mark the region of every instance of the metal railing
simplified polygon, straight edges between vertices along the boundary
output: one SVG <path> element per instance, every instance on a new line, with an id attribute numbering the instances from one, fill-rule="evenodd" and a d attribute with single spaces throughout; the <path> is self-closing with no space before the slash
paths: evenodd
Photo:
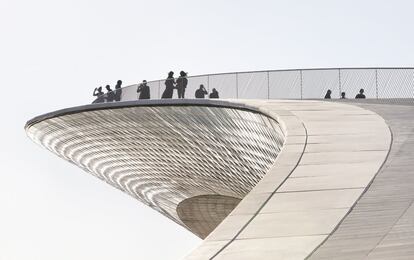
<path id="1" fill-rule="evenodd" d="M 342 92 L 345 92 L 346 98 L 355 98 L 360 89 L 364 89 L 364 93 L 368 99 L 388 99 L 395 98 L 414 99 L 414 68 L 322 68 L 320 69 L 297 69 L 242 72 L 200 75 L 187 77 L 188 83 L 185 93 L 185 98 L 195 98 L 195 92 L 202 83 L 210 94 L 214 87 L 219 93 L 220 98 L 239 99 L 317 99 L 324 98 L 326 91 L 330 88 L 332 100 L 340 98 Z M 160 99 L 165 88 L 165 79 L 146 82 L 150 89 L 151 99 Z M 137 100 L 139 95 L 137 91 L 139 84 L 122 87 L 121 101 Z M 178 98 L 175 90 L 173 98 Z"/>

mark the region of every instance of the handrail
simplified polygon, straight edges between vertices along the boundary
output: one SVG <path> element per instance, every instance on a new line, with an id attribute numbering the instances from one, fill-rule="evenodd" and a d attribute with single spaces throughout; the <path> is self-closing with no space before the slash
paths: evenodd
<path id="1" fill-rule="evenodd" d="M 329 68 L 325 67 L 322 67 L 318 68 L 311 68 L 289 69 L 283 69 L 265 70 L 243 71 L 226 72 L 209 74 L 200 74 L 189 76 L 186 77 L 189 78 L 199 77 L 216 76 L 220 75 L 239 74 L 258 73 L 267 72 L 279 72 L 300 71 L 313 71 L 318 70 L 316 71 L 327 70 L 361 70 L 384 69 L 388 69 L 405 70 L 410 69 L 414 70 L 414 67 L 331 67 Z M 148 83 L 153 82 L 164 81 L 167 79 L 156 79 L 158 80 L 153 80 L 147 81 Z M 137 83 L 131 85 L 125 86 L 125 88 L 131 86 L 141 83 Z"/>
<path id="2" fill-rule="evenodd" d="M 326 90 L 331 89 L 333 93 L 332 98 L 339 98 L 342 92 L 348 92 L 349 97 L 353 97 L 361 88 L 369 91 L 366 92 L 367 98 L 374 98 L 378 99 L 387 98 L 414 98 L 414 67 L 348 67 L 344 68 L 321 68 L 287 69 L 247 71 L 196 75 L 187 77 L 190 87 L 187 88 L 187 96 L 193 97 L 193 92 L 198 88 L 199 84 L 204 84 L 208 90 L 219 87 L 222 94 L 221 97 L 228 98 L 256 98 L 267 99 L 282 98 L 296 99 L 323 98 Z M 148 81 L 146 84 L 150 86 L 151 92 L 155 93 L 156 98 L 160 98 L 165 79 Z M 127 96 L 123 96 L 121 101 L 137 100 L 137 96 L 130 92 Z M 126 86 L 121 88 L 122 92 L 135 88 L 141 83 Z M 259 79 L 244 79 L 245 75 L 255 76 Z M 214 78 L 217 81 L 221 80 L 227 82 L 213 83 Z M 327 75 L 317 75 L 318 73 L 327 73 Z M 328 75 L 330 73 L 336 73 L 336 75 Z M 386 72 L 392 73 L 386 76 Z M 285 93 L 282 92 L 285 87 Z"/>

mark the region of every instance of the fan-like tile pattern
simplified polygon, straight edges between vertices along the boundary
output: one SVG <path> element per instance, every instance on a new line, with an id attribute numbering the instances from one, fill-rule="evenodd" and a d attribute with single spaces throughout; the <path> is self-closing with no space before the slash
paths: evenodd
<path id="1" fill-rule="evenodd" d="M 130 107 L 79 112 L 43 120 L 30 126 L 26 130 L 30 138 L 59 156 L 117 188 L 127 193 L 185 227 L 177 213 L 177 205 L 186 199 L 202 195 L 220 195 L 242 199 L 268 171 L 274 162 L 284 142 L 284 134 L 277 121 L 261 113 L 233 108 L 192 106 L 156 106 L 154 107 Z"/>

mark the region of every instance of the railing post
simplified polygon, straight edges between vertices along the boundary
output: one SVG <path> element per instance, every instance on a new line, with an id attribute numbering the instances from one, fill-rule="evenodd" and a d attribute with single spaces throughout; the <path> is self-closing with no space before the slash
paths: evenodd
<path id="1" fill-rule="evenodd" d="M 238 73 L 236 73 L 236 99 L 238 99 Z"/>
<path id="2" fill-rule="evenodd" d="M 376 85 L 376 99 L 378 99 L 378 69 L 375 69 L 375 73 Z"/>
<path id="3" fill-rule="evenodd" d="M 210 75 L 208 75 L 207 78 L 207 91 L 210 92 L 209 83 L 210 79 Z"/>
<path id="4" fill-rule="evenodd" d="M 161 80 L 159 80 L 158 83 L 158 99 L 161 99 L 161 95 L 160 91 L 161 85 Z"/>
<path id="5" fill-rule="evenodd" d="M 270 98 L 270 84 L 269 71 L 267 71 L 267 96 L 269 100 Z"/>
<path id="6" fill-rule="evenodd" d="M 341 81 L 341 69 L 338 69 L 338 75 L 339 79 L 338 77 L 339 89 L 339 97 L 341 97 L 342 90 Z"/>
<path id="7" fill-rule="evenodd" d="M 412 90 L 411 95 L 412 95 L 411 98 L 414 99 L 414 69 L 412 69 L 412 73 L 413 71 L 412 76 L 412 84 L 411 82 L 412 86 L 412 89 L 411 92 Z"/>
<path id="8" fill-rule="evenodd" d="M 302 101 L 303 97 L 303 73 L 301 69 L 300 71 L 300 98 Z"/>

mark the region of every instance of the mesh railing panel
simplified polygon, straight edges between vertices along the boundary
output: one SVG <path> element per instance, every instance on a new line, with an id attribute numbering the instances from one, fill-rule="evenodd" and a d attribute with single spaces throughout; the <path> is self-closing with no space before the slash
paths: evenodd
<path id="1" fill-rule="evenodd" d="M 413 98 L 414 89 L 413 86 L 413 79 L 414 69 L 385 69 L 383 70 L 378 70 L 378 98 Z"/>
<path id="2" fill-rule="evenodd" d="M 121 102 L 122 101 L 134 100 L 138 99 L 137 90 L 138 85 L 137 84 L 122 88 Z"/>
<path id="3" fill-rule="evenodd" d="M 150 92 L 151 98 L 156 99 L 160 98 L 161 96 L 161 82 L 159 81 L 154 81 L 152 82 L 148 82 L 147 84 L 150 88 Z M 137 86 L 138 88 L 138 85 Z"/>
<path id="4" fill-rule="evenodd" d="M 282 99 L 284 98 L 289 99 L 296 99 L 301 97 L 301 75 L 300 71 L 275 71 L 273 72 L 269 72 L 269 99 Z"/>
<path id="5" fill-rule="evenodd" d="M 334 97 L 339 97 L 341 92 L 345 92 L 347 98 L 354 98 L 359 92 L 361 88 L 365 90 L 365 94 L 367 98 L 376 98 L 376 69 L 363 69 L 365 70 L 357 69 L 347 69 L 345 70 L 340 70 L 340 75 L 341 87 L 338 93 L 339 94 L 335 93 Z"/>
<path id="6" fill-rule="evenodd" d="M 238 78 L 238 87 L 239 89 L 238 94 L 238 98 L 249 99 L 268 99 L 268 77 L 267 73 L 259 72 L 253 72 L 251 73 L 243 73 L 237 74 Z"/>
<path id="7" fill-rule="evenodd" d="M 354 98 L 358 94 L 360 89 L 364 89 L 365 96 L 369 99 L 380 99 L 395 98 L 414 99 L 414 68 L 340 68 L 338 69 L 314 69 L 247 72 L 204 75 L 188 77 L 188 84 L 185 93 L 185 98 L 195 98 L 195 92 L 202 84 L 210 95 L 213 88 L 217 90 L 220 98 L 242 99 L 320 99 L 324 97 L 328 89 L 332 90 L 331 98 L 334 99 L 340 98 L 341 92 L 345 92 L 347 98 Z M 151 99 L 159 99 L 165 89 L 165 79 L 161 80 L 153 81 L 147 83 L 150 89 L 151 95 Z M 139 84 L 136 84 L 122 88 L 122 101 L 138 100 L 138 95 L 136 91 Z M 177 91 L 175 88 L 173 98 L 178 98 Z"/>
<path id="8" fill-rule="evenodd" d="M 339 79 L 338 70 L 314 70 L 310 71 L 302 71 L 302 84 L 303 84 L 302 88 L 303 98 L 306 99 L 323 98 L 327 90 L 330 89 L 334 93 L 334 89 L 339 89 Z"/>
<path id="9" fill-rule="evenodd" d="M 220 94 L 220 98 L 238 98 L 238 91 L 237 87 L 238 83 L 237 76 L 236 74 L 221 74 L 217 75 L 210 75 L 209 78 L 209 91 L 211 92 L 213 88 L 217 89 L 218 90 Z"/>
<path id="10" fill-rule="evenodd" d="M 209 81 L 208 76 L 195 76 L 197 77 L 192 77 L 188 80 L 188 84 L 186 89 L 185 92 L 185 97 L 188 98 L 195 98 L 195 92 L 198 88 L 199 90 L 200 85 L 203 85 L 206 90 L 209 91 L 208 87 L 209 83 Z"/>

